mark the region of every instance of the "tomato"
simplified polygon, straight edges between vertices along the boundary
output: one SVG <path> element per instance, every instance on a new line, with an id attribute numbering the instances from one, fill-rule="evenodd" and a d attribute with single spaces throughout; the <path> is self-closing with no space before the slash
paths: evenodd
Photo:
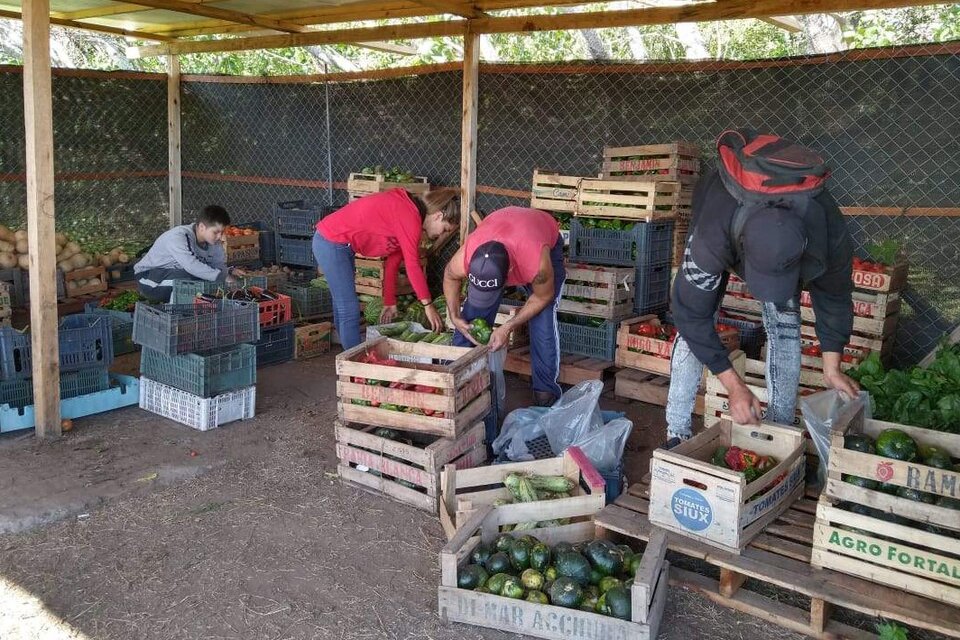
<path id="1" fill-rule="evenodd" d="M 841 357 L 842 362 L 847 363 L 854 363 L 855 361 L 854 356 L 850 354 L 844 353 Z"/>
<path id="2" fill-rule="evenodd" d="M 653 325 L 648 323 L 644 323 L 639 326 L 637 330 L 637 334 L 642 336 L 649 337 L 656 337 L 658 332 L 656 327 Z"/>

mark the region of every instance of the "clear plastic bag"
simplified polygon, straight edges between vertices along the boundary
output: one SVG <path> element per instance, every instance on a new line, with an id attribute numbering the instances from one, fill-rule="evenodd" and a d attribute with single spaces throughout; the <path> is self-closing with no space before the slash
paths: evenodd
<path id="1" fill-rule="evenodd" d="M 490 371 L 491 379 L 492 392 L 499 401 L 501 407 L 505 401 L 506 395 L 506 386 L 504 372 L 504 366 L 507 353 L 507 349 L 503 348 L 496 351 L 490 351 L 488 354 L 488 366 Z"/>
<path id="2" fill-rule="evenodd" d="M 599 397 L 603 390 L 603 383 L 597 379 L 579 383 L 565 393 L 561 397 L 542 418 L 542 427 L 553 452 L 562 452 L 569 446 L 582 440 L 590 433 L 602 427 L 603 421 L 599 406 Z"/>
<path id="3" fill-rule="evenodd" d="M 631 432 L 633 425 L 630 420 L 623 418 L 617 418 L 605 424 L 599 429 L 589 434 L 575 444 L 587 457 L 599 472 L 609 472 L 615 470 L 620 464 L 625 446 Z"/>
<path id="4" fill-rule="evenodd" d="M 858 397 L 852 399 L 834 389 L 830 389 L 800 398 L 800 406 L 805 426 L 817 451 L 820 462 L 818 473 L 818 479 L 821 487 L 825 485 L 830 447 L 831 432 L 836 421 L 840 419 L 846 422 L 853 413 L 863 410 L 865 419 L 872 417 L 869 394 L 865 391 L 861 391 Z"/>
<path id="5" fill-rule="evenodd" d="M 547 407 L 530 407 L 515 410 L 508 414 L 503 423 L 500 433 L 494 441 L 492 447 L 494 454 L 499 458 L 505 458 L 511 461 L 529 461 L 535 458 L 529 451 L 526 443 L 544 434 L 540 419 L 551 409 Z"/>

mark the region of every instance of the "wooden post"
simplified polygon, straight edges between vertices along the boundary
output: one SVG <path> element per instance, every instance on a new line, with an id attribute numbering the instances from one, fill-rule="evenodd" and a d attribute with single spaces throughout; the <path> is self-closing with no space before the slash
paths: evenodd
<path id="1" fill-rule="evenodd" d="M 26 158 L 27 224 L 29 253 L 32 362 L 36 435 L 42 439 L 53 439 L 61 436 L 59 374 L 58 317 L 57 310 L 52 107 L 52 83 L 49 41 L 50 37 L 49 0 L 33 0 L 23 4 L 24 113 Z"/>
<path id="2" fill-rule="evenodd" d="M 167 82 L 168 140 L 169 217 L 170 227 L 182 224 L 182 194 L 181 171 L 181 126 L 180 71 L 179 56 L 170 54 L 167 58 L 168 77 Z"/>
<path id="3" fill-rule="evenodd" d="M 461 220 L 460 239 L 462 243 L 470 231 L 470 214 L 475 209 L 476 189 L 477 141 L 478 80 L 480 41 L 480 35 L 471 31 L 468 22 L 468 26 L 464 36 L 462 136 L 461 175 Z"/>

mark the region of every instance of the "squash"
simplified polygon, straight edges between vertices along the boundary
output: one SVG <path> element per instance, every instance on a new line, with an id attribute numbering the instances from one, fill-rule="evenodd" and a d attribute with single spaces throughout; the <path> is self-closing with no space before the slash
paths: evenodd
<path id="1" fill-rule="evenodd" d="M 73 267 L 72 262 L 68 262 L 67 260 L 62 260 L 57 263 L 57 268 L 62 272 L 66 273 L 72 271 Z"/>
<path id="2" fill-rule="evenodd" d="M 14 232 L 14 237 L 16 241 L 24 240 L 25 242 L 27 239 L 27 231 L 22 229 Z"/>
<path id="3" fill-rule="evenodd" d="M 17 240 L 16 245 L 16 249 L 17 253 L 22 254 L 27 254 L 29 251 L 29 247 L 28 242 L 25 238 L 21 240 Z"/>
<path id="4" fill-rule="evenodd" d="M 0 254 L 0 268 L 7 269 L 13 268 L 18 266 L 18 260 L 17 256 L 10 251 L 2 251 Z"/>
<path id="5" fill-rule="evenodd" d="M 100 256 L 99 261 L 100 265 L 106 268 L 110 268 L 114 263 L 114 259 L 110 254 Z"/>
<path id="6" fill-rule="evenodd" d="M 118 256 L 118 260 L 121 264 L 125 264 L 129 263 L 130 259 L 128 255 L 125 253 L 120 253 Z"/>
<path id="7" fill-rule="evenodd" d="M 29 268 L 29 255 L 20 255 L 18 258 L 18 264 L 19 268 L 26 270 L 30 269 Z"/>
<path id="8" fill-rule="evenodd" d="M 89 264 L 89 257 L 83 253 L 79 253 L 71 259 L 75 269 L 81 269 L 87 267 Z"/>
<path id="9" fill-rule="evenodd" d="M 66 282 L 67 291 L 70 292 L 75 292 L 79 287 L 80 286 L 77 281 L 73 280 Z"/>
<path id="10" fill-rule="evenodd" d="M 65 246 L 65 250 L 68 250 L 74 255 L 82 251 L 81 247 L 74 241 L 68 241 Z"/>

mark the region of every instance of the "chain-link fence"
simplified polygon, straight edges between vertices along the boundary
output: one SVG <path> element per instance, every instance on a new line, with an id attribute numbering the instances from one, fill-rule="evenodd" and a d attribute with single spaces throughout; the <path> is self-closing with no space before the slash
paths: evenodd
<path id="1" fill-rule="evenodd" d="M 850 214 L 849 225 L 861 251 L 869 242 L 891 238 L 903 242 L 911 258 L 911 275 L 893 359 L 900 363 L 914 362 L 928 352 L 942 333 L 960 321 L 960 217 L 954 216 L 960 203 L 960 48 L 955 44 L 852 52 L 824 57 L 729 63 L 490 65 L 483 67 L 479 87 L 478 158 L 478 209 L 487 212 L 502 206 L 527 202 L 533 167 L 586 176 L 599 172 L 603 146 L 646 144 L 682 139 L 698 143 L 709 166 L 716 134 L 727 127 L 748 125 L 796 139 L 824 152 L 835 170 L 830 189 Z M 292 83 L 184 81 L 183 89 L 184 220 L 211 201 L 225 205 L 235 220 L 270 222 L 273 205 L 280 200 L 304 199 L 339 205 L 345 203 L 348 173 L 370 165 L 398 166 L 429 178 L 431 184 L 457 184 L 460 158 L 461 73 L 457 70 L 434 71 L 400 78 Z M 94 215 L 103 234 L 137 234 L 147 241 L 166 224 L 165 84 L 162 79 L 118 79 L 102 73 L 96 77 L 57 77 L 54 81 L 58 224 L 63 228 Z M 21 75 L 0 72 L 0 112 L 9 126 L 0 144 L 0 190 L 6 204 L 1 221 L 8 223 L 24 219 Z"/>

